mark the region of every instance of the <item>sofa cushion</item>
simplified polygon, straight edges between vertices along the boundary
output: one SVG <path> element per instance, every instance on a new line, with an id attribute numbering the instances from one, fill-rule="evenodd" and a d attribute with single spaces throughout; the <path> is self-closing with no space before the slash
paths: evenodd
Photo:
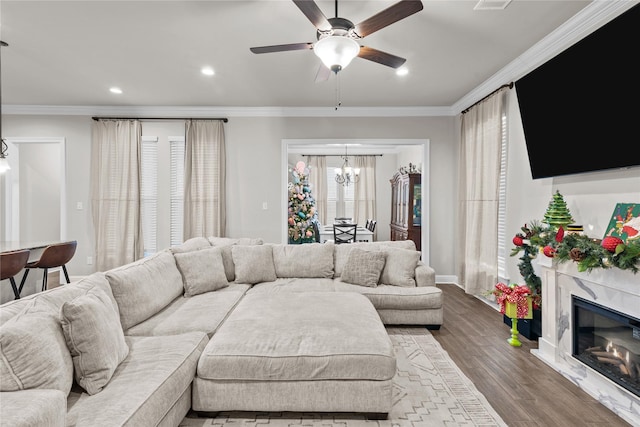
<path id="1" fill-rule="evenodd" d="M 181 253 L 175 253 L 174 255 L 178 267 L 182 275 L 184 287 L 184 296 L 189 297 L 206 292 L 216 291 L 229 285 L 225 272 L 222 257 L 222 252 L 221 248 L 213 247 L 209 246 L 208 248 Z"/>
<path id="2" fill-rule="evenodd" d="M 99 393 L 109 381 L 118 365 L 127 357 L 129 350 L 125 342 L 123 331 L 117 313 L 113 310 L 108 296 L 102 290 L 82 295 L 64 303 L 61 308 L 60 317 L 67 345 L 73 359 L 75 379 L 91 395 Z"/>
<path id="3" fill-rule="evenodd" d="M 15 391 L 29 389 L 56 389 L 68 395 L 73 381 L 73 363 L 68 349 L 57 313 L 52 311 L 50 307 L 40 301 L 32 300 L 22 311 L 0 327 L 0 391 Z"/>
<path id="4" fill-rule="evenodd" d="M 299 292 L 286 294 L 247 294 L 211 339 L 199 360 L 197 374 L 198 378 L 225 381 L 284 381 L 369 380 L 380 381 L 392 379 L 396 372 L 396 362 L 390 339 L 375 309 L 366 298 L 353 292 L 343 293 L 315 292 Z"/>
<path id="5" fill-rule="evenodd" d="M 255 245 L 251 246 L 239 245 L 234 245 L 232 248 L 232 254 L 235 267 L 235 282 L 240 283 L 253 284 L 263 282 L 273 281 L 277 279 L 273 258 L 272 245 Z"/>
<path id="6" fill-rule="evenodd" d="M 341 276 L 342 281 L 358 285 L 370 287 L 376 287 L 380 278 L 380 276 L 385 266 L 385 253 L 381 251 L 370 251 L 361 249 L 357 247 L 353 247 L 350 252 Z"/>
<path id="7" fill-rule="evenodd" d="M 211 245 L 216 246 L 241 245 L 262 245 L 264 242 L 262 238 L 237 238 L 221 237 L 209 236 L 208 239 Z"/>
<path id="8" fill-rule="evenodd" d="M 208 239 L 211 245 L 222 248 L 222 255 L 225 272 L 228 282 L 235 282 L 235 268 L 232 255 L 232 245 L 262 245 L 264 241 L 260 238 L 253 239 L 251 238 L 237 238 L 215 237 L 209 237 Z"/>
<path id="9" fill-rule="evenodd" d="M 57 427 L 66 426 L 65 422 L 67 410 L 67 394 L 59 390 L 49 389 L 33 389 L 16 392 L 2 392 L 0 399 L 0 425 L 4 427 L 42 427 L 46 426 Z"/>
<path id="10" fill-rule="evenodd" d="M 334 262 L 333 257 L 334 247 L 334 243 L 325 243 L 295 244 L 292 245 L 282 244 L 272 245 L 273 253 L 273 257 L 277 278 L 329 278 L 333 277 L 334 271 Z"/>
<path id="11" fill-rule="evenodd" d="M 22 311 L 36 299 L 40 306 L 48 306 L 57 317 L 61 306 L 65 302 L 92 289 L 101 289 L 107 294 L 112 302 L 113 308 L 118 312 L 118 306 L 112 293 L 110 285 L 103 272 L 97 272 L 78 280 L 64 286 L 59 286 L 55 288 L 25 296 L 17 300 L 13 300 L 3 304 L 0 313 L 0 324 L 4 323 L 14 316 Z"/>
<path id="12" fill-rule="evenodd" d="M 207 238 L 203 237 L 194 237 L 185 241 L 181 244 L 170 249 L 172 253 L 176 254 L 178 253 L 182 253 L 194 251 L 206 248 L 211 246 L 211 244 Z"/>
<path id="13" fill-rule="evenodd" d="M 389 241 L 367 242 L 359 242 L 347 244 L 342 244 L 334 245 L 334 277 L 340 277 L 344 268 L 344 264 L 346 263 L 350 249 L 354 247 L 370 250 L 379 250 L 382 244 L 396 248 L 400 248 L 414 250 L 416 249 L 415 244 L 412 240 L 401 240 L 399 241 Z"/>
<path id="14" fill-rule="evenodd" d="M 174 335 L 196 331 L 205 332 L 211 337 L 251 285 L 233 283 L 228 286 L 217 291 L 200 294 L 190 298 L 179 297 L 155 315 L 127 330 L 125 335 L 138 336 Z"/>
<path id="15" fill-rule="evenodd" d="M 416 268 L 420 259 L 421 253 L 414 250 L 392 247 L 383 244 L 379 249 L 386 254 L 386 262 L 380 278 L 381 284 L 388 284 L 397 286 L 412 287 L 416 287 L 415 274 Z"/>
<path id="16" fill-rule="evenodd" d="M 144 259 L 107 271 L 106 276 L 112 288 L 113 294 L 120 309 L 120 318 L 123 329 L 125 330 L 147 319 L 159 311 L 184 292 L 182 277 L 177 267 L 173 254 L 168 250 L 164 250 Z"/>
<path id="17" fill-rule="evenodd" d="M 442 290 L 434 286 L 422 287 L 411 287 L 413 288 L 381 284 L 374 288 L 355 285 L 345 282 L 339 279 L 335 283 L 335 290 L 339 292 L 356 292 L 365 295 L 372 303 L 377 310 L 385 309 L 404 310 L 420 310 L 437 309 L 442 307 L 443 299 L 443 295 Z"/>
<path id="18" fill-rule="evenodd" d="M 185 393 L 189 393 L 199 357 L 208 340 L 207 335 L 198 331 L 186 334 L 157 337 L 126 337 L 126 342 L 130 350 L 128 357 L 117 367 L 108 386 L 95 395 L 90 395 L 75 387 L 68 397 L 67 426 L 162 426 L 164 418 L 174 405 Z"/>

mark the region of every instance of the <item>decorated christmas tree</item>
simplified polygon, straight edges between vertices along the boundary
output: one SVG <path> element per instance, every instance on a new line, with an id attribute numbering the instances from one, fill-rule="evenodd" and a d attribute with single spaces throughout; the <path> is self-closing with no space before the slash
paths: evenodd
<path id="1" fill-rule="evenodd" d="M 304 162 L 299 161 L 291 172 L 292 174 L 292 180 L 288 185 L 288 233 L 289 243 L 308 243 L 315 242 L 314 228 L 313 225 L 317 220 L 315 201 L 311 193 L 311 186 L 308 181 L 309 171 Z"/>
<path id="2" fill-rule="evenodd" d="M 558 191 L 556 191 L 544 215 L 542 222 L 547 224 L 551 227 L 556 230 L 561 226 L 566 230 L 568 224 L 572 224 L 574 221 L 563 197 Z"/>

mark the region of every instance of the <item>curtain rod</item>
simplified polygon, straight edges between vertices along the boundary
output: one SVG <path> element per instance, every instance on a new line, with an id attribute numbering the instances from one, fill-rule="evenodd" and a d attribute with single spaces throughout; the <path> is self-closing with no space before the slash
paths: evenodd
<path id="1" fill-rule="evenodd" d="M 228 118 L 205 118 L 207 117 L 200 118 L 178 117 L 170 117 L 152 118 L 154 117 L 147 118 L 125 117 L 92 117 L 92 119 L 96 121 L 101 120 L 157 120 L 161 121 L 164 120 L 168 121 L 179 120 L 221 120 L 225 123 L 228 123 Z"/>
<path id="2" fill-rule="evenodd" d="M 301 154 L 301 156 L 322 156 L 341 157 L 345 157 L 341 154 Z M 352 156 L 383 156 L 383 154 L 352 154 Z"/>
<path id="3" fill-rule="evenodd" d="M 465 114 L 466 113 L 473 107 L 486 99 L 500 90 L 506 87 L 507 87 L 512 90 L 514 83 L 512 82 L 501 86 L 473 104 L 462 111 L 461 114 Z"/>

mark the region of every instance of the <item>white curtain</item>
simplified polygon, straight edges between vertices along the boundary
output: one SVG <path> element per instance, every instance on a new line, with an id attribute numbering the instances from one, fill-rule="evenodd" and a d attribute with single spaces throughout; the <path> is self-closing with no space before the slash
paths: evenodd
<path id="1" fill-rule="evenodd" d="M 368 219 L 376 219 L 376 186 L 375 182 L 376 172 L 376 156 L 355 156 L 353 167 L 360 168 L 360 180 L 355 184 L 354 193 L 354 220 L 363 227 Z"/>
<path id="2" fill-rule="evenodd" d="M 471 108 L 461 118 L 461 137 L 459 171 L 459 239 L 462 248 L 459 278 L 464 289 L 469 294 L 480 295 L 493 289 L 498 279 L 498 268 L 497 264 L 498 244 L 497 232 L 498 224 L 499 186 L 501 159 L 502 129 L 502 119 L 506 106 L 506 95 L 509 88 L 503 88 Z"/>
<path id="3" fill-rule="evenodd" d="M 95 262 L 97 271 L 103 271 L 132 262 L 143 257 L 144 248 L 141 219 L 141 179 L 140 170 L 141 136 L 142 132 L 140 122 L 136 120 L 99 120 L 92 123 L 91 184 L 92 215 L 95 235 Z"/>
<path id="4" fill-rule="evenodd" d="M 223 121 L 219 120 L 190 120 L 186 122 L 184 184 L 184 240 L 194 237 L 225 236 L 226 220 L 225 204 L 226 166 L 225 139 Z"/>
<path id="5" fill-rule="evenodd" d="M 316 202 L 316 210 L 318 213 L 318 221 L 322 224 L 327 224 L 327 201 L 328 197 L 327 178 L 326 156 L 318 156 L 310 155 L 308 158 L 308 165 L 310 169 L 309 183 L 312 185 L 312 195 Z"/>

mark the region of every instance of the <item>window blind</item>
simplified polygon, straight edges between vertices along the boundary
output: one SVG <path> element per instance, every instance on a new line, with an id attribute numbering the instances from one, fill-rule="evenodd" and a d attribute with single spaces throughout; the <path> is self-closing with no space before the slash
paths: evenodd
<path id="1" fill-rule="evenodd" d="M 169 137 L 170 149 L 170 243 L 172 247 L 183 243 L 183 229 L 184 209 L 183 205 L 184 195 L 184 169 L 185 147 L 185 141 L 184 137 Z"/>
<path id="2" fill-rule="evenodd" d="M 144 257 L 157 252 L 157 250 L 158 188 L 157 182 L 158 172 L 158 137 L 143 137 L 141 151 L 141 203 L 142 227 L 144 246 Z"/>

